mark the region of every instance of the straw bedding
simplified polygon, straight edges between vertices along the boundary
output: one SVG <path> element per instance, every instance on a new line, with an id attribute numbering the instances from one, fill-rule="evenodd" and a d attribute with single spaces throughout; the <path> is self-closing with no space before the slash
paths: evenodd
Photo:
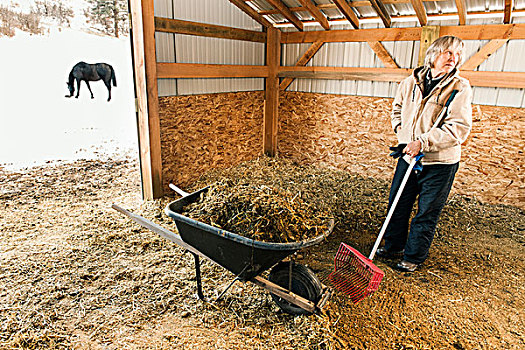
<path id="1" fill-rule="evenodd" d="M 138 168 L 136 159 L 82 161 L 0 175 L 0 249 L 0 348 L 53 349 L 191 348 L 196 349 L 321 349 L 458 348 L 517 349 L 524 345 L 525 267 L 522 259 L 525 227 L 523 211 L 514 207 L 486 205 L 468 197 L 453 196 L 445 208 L 430 258 L 421 270 L 411 275 L 403 275 L 391 269 L 393 262 L 377 260 L 376 264 L 387 273 L 377 293 L 356 306 L 337 292 L 320 315 L 293 317 L 282 313 L 264 290 L 249 283 L 236 283 L 221 302 L 212 301 L 234 276 L 215 264 L 204 262 L 202 268 L 204 291 L 210 302 L 202 302 L 196 298 L 192 256 L 163 238 L 140 227 L 109 207 L 116 203 L 174 231 L 173 221 L 164 215 L 163 209 L 174 197 L 148 202 L 140 201 Z M 333 265 L 332 260 L 339 243 L 343 241 L 366 253 L 371 247 L 386 210 L 388 182 L 327 168 L 304 166 L 288 161 L 275 161 L 262 158 L 231 168 L 209 172 L 187 190 L 197 189 L 224 178 L 264 179 L 268 185 L 301 195 L 332 212 L 337 222 L 333 234 L 319 245 L 299 252 L 293 259 L 310 266 L 323 281 Z"/>
<path id="2" fill-rule="evenodd" d="M 525 347 L 525 279 L 524 246 L 525 219 L 519 190 L 523 157 L 518 148 L 523 115 L 521 111 L 483 107 L 478 124 L 486 128 L 497 119 L 496 130 L 509 146 L 501 150 L 481 128 L 475 129 L 467 148 L 465 165 L 458 176 L 458 187 L 445 206 L 428 261 L 415 274 L 401 274 L 392 269 L 395 261 L 374 260 L 386 275 L 377 292 L 356 306 L 344 296 L 335 293 L 321 315 L 294 317 L 281 313 L 266 291 L 249 283 L 236 283 L 221 302 L 212 301 L 234 276 L 213 263 L 202 263 L 203 288 L 209 302 L 196 299 L 193 257 L 165 239 L 138 226 L 109 207 L 113 202 L 175 232 L 174 224 L 163 212 L 165 205 L 176 198 L 170 194 L 157 201 L 141 202 L 138 165 L 136 157 L 57 164 L 15 172 L 0 171 L 0 348 L 53 349 L 166 349 L 170 348 L 221 349 L 517 349 Z M 175 174 L 186 165 L 183 187 L 189 192 L 217 182 L 249 181 L 254 187 L 263 184 L 292 199 L 295 195 L 318 212 L 325 211 L 337 221 L 332 235 L 319 245 L 299 252 L 292 258 L 310 267 L 324 282 L 333 265 L 333 256 L 342 240 L 365 254 L 370 250 L 386 213 L 391 164 L 377 150 L 391 142 L 373 130 L 385 123 L 375 118 L 388 111 L 388 101 L 315 96 L 315 103 L 292 94 L 286 96 L 306 110 L 305 114 L 291 112 L 281 126 L 285 136 L 280 144 L 281 159 L 256 158 L 261 145 L 246 149 L 241 143 L 261 134 L 249 122 L 258 115 L 258 95 L 246 94 L 254 98 L 235 149 L 226 147 L 219 133 L 195 149 L 202 162 L 177 163 L 166 157 L 166 166 Z M 173 152 L 181 152 L 180 146 L 194 148 L 197 142 L 163 139 Z M 483 160 L 483 155 L 498 152 L 506 157 L 501 167 Z M 334 107 L 355 109 L 364 119 L 346 112 L 331 114 Z M 230 96 L 229 108 L 232 112 L 246 107 Z M 207 97 L 220 113 L 222 106 L 213 95 Z M 484 172 L 490 175 L 493 186 L 482 185 Z M 359 137 L 351 130 L 371 127 Z M 184 120 L 174 118 L 173 123 L 184 127 Z M 214 122 L 198 114 L 205 124 Z M 232 157 L 225 164 L 224 151 Z M 210 153 L 214 162 L 205 162 Z"/>

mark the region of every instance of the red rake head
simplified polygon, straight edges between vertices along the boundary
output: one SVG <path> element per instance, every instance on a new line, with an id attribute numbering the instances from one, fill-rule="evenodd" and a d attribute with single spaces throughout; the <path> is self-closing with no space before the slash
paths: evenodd
<path id="1" fill-rule="evenodd" d="M 381 281 L 385 273 L 372 263 L 372 261 L 364 256 L 357 250 L 342 242 L 335 256 L 335 262 L 334 271 L 328 276 L 334 288 L 350 296 L 351 300 L 355 303 L 357 303 L 377 290 Z"/>

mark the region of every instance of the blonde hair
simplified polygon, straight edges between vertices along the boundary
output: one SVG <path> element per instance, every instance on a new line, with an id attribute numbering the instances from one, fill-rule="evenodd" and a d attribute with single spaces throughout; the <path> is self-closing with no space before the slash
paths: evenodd
<path id="1" fill-rule="evenodd" d="M 460 53 L 459 59 L 455 67 L 460 66 L 463 61 L 464 55 L 463 56 L 464 42 L 460 38 L 453 36 L 444 36 L 435 40 L 430 46 L 427 50 L 425 58 L 424 65 L 432 69 L 434 62 L 439 55 L 443 52 L 448 49 L 459 49 Z"/>

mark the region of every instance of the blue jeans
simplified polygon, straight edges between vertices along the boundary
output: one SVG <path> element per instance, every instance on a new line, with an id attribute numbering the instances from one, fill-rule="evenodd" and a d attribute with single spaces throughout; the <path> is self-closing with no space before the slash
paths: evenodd
<path id="1" fill-rule="evenodd" d="M 404 260 L 414 263 L 419 264 L 426 260 L 432 242 L 439 217 L 451 190 L 455 175 L 459 167 L 459 163 L 447 164 L 424 165 L 422 171 L 418 174 L 412 171 L 384 235 L 385 249 L 392 252 L 404 250 Z M 401 157 L 398 162 L 392 182 L 389 198 L 389 209 L 390 207 L 409 165 Z M 417 213 L 410 223 L 409 231 L 409 221 L 412 209 L 417 198 L 418 200 L 418 208 Z"/>

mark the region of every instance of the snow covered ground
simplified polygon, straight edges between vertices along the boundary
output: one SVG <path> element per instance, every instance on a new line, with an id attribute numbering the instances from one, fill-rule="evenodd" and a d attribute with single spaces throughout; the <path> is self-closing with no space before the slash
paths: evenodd
<path id="1" fill-rule="evenodd" d="M 91 34 L 81 30 L 81 23 L 68 28 L 49 27 L 44 35 L 32 35 L 18 30 L 13 38 L 0 37 L 0 167 L 14 169 L 32 166 L 54 161 L 68 161 L 83 158 L 95 158 L 138 151 L 130 42 L 128 37 L 116 38 Z M 82 82 L 79 99 L 64 97 L 69 94 L 66 83 L 70 70 L 79 61 L 90 63 L 104 62 L 112 65 L 116 71 L 117 87 L 112 87 L 112 100 L 107 102 L 107 90 L 102 81 L 90 83 L 95 98 L 91 99 L 86 85 Z M 78 24 L 83 20 L 76 15 Z"/>

